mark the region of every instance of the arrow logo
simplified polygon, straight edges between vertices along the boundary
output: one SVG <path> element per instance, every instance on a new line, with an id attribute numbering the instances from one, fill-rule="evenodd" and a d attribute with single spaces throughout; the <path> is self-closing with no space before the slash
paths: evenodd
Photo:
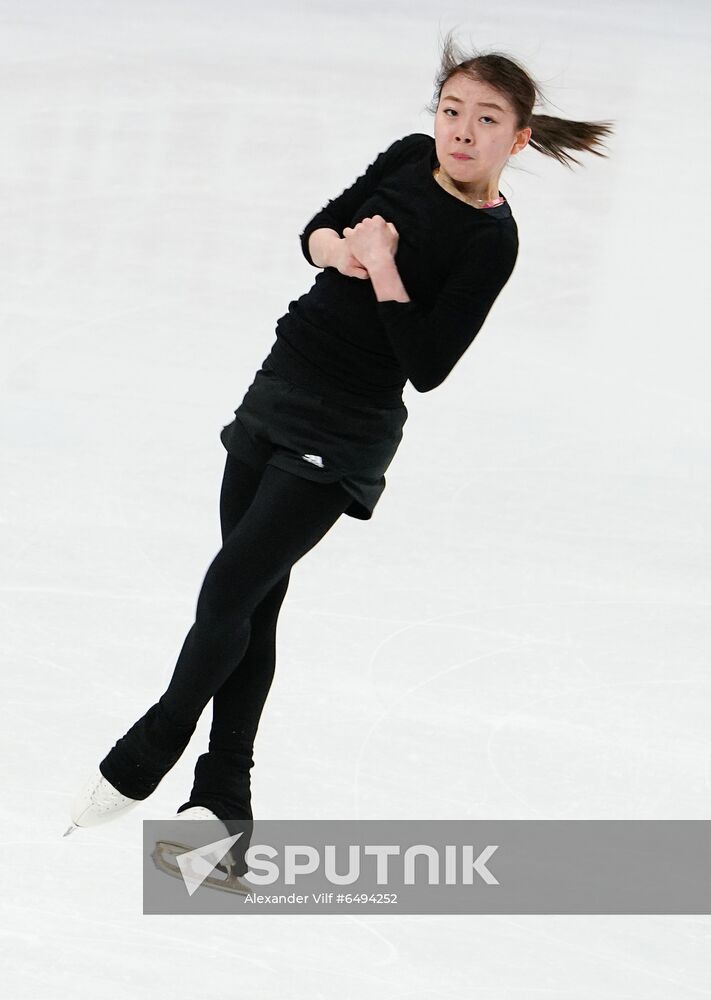
<path id="1" fill-rule="evenodd" d="M 194 894 L 243 833 L 226 838 L 176 856 L 176 860 L 179 866 L 184 883 L 190 896 Z"/>

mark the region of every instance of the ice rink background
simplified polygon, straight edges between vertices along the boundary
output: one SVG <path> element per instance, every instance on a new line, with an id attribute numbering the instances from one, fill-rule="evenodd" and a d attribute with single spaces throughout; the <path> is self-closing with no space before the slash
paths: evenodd
<path id="1" fill-rule="evenodd" d="M 438 64 L 438 36 L 454 26 L 460 45 L 502 50 L 525 63 L 552 103 L 535 110 L 576 119 L 615 121 L 607 160 L 584 154 L 572 173 L 529 147 L 501 175 L 521 236 L 517 267 L 472 347 L 442 386 L 427 395 L 405 388 L 410 418 L 382 500 L 368 524 L 344 517 L 295 569 L 279 623 L 277 673 L 258 734 L 253 775 L 254 814 L 264 818 L 711 819 L 709 517 L 707 68 L 710 16 L 702 3 L 385 3 L 99 2 L 0 2 L 1 446 L 3 875 L 0 899 L 4 978 L 15 998 L 333 998 L 528 998 L 677 1000 L 711 995 L 711 916 L 416 916 L 146 917 L 141 914 L 141 820 L 170 816 L 191 788 L 193 763 L 207 741 L 209 709 L 182 759 L 139 813 L 63 840 L 70 796 L 112 744 L 164 689 L 190 623 L 203 574 L 219 547 L 218 495 L 225 455 L 219 437 L 273 341 L 275 321 L 318 274 L 301 256 L 297 235 L 319 207 L 349 184 L 394 137 L 435 128 L 426 110 Z"/>

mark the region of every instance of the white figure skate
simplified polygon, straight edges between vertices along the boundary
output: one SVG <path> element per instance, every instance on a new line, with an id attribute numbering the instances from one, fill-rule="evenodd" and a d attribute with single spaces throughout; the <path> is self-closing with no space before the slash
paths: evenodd
<path id="1" fill-rule="evenodd" d="M 244 895 L 253 891 L 254 887 L 243 881 L 241 877 L 234 872 L 235 862 L 229 849 L 215 863 L 210 874 L 205 875 L 207 861 L 201 858 L 196 858 L 193 865 L 190 859 L 182 858 L 179 865 L 176 859 L 181 855 L 186 855 L 203 847 L 207 836 L 196 828 L 194 837 L 183 837 L 185 842 L 157 841 L 151 856 L 157 868 L 167 874 L 183 880 L 191 895 L 201 884 L 225 891 Z M 229 831 L 212 811 L 202 806 L 194 806 L 170 818 L 175 821 L 192 820 L 210 821 L 220 824 L 226 837 L 230 836 Z"/>
<path id="2" fill-rule="evenodd" d="M 97 770 L 73 800 L 70 809 L 72 824 L 63 835 L 66 836 L 78 827 L 87 827 L 105 823 L 125 814 L 139 804 L 140 800 L 131 799 L 123 795 Z"/>

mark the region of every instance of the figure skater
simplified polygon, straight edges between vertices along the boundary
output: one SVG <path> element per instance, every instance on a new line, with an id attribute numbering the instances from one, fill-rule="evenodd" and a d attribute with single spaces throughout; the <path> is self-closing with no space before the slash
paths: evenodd
<path id="1" fill-rule="evenodd" d="M 471 344 L 513 270 L 518 254 L 517 226 L 509 203 L 497 188 L 502 169 L 528 145 L 570 167 L 567 149 L 597 152 L 601 137 L 612 132 L 611 123 L 571 121 L 532 112 L 541 90 L 522 66 L 499 52 L 461 57 L 449 33 L 444 42 L 434 97 L 426 109 L 435 117 L 434 136 L 414 132 L 392 142 L 353 184 L 319 210 L 300 235 L 303 255 L 319 271 L 312 285 L 277 322 L 276 339 L 220 439 L 227 453 L 220 495 L 222 547 L 208 567 L 197 600 L 195 619 L 185 638 L 169 685 L 157 702 L 117 741 L 71 805 L 72 829 L 114 819 L 147 798 L 183 753 L 208 702 L 213 701 L 208 750 L 197 759 L 192 792 L 175 817 L 251 821 L 250 768 L 259 719 L 274 676 L 276 624 L 294 564 L 321 540 L 342 514 L 367 521 L 386 485 L 385 473 L 399 447 L 408 413 L 402 397 L 406 381 L 423 394 L 440 385 Z"/>

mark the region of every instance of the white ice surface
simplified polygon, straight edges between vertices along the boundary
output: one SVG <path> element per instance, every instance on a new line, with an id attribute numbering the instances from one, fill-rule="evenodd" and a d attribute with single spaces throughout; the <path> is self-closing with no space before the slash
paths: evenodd
<path id="1" fill-rule="evenodd" d="M 434 129 L 427 112 L 441 33 L 458 26 L 457 40 L 519 57 L 544 86 L 553 115 L 617 123 L 608 160 L 587 155 L 573 172 L 528 148 L 504 173 L 501 184 L 519 224 L 521 247 L 515 272 L 470 351 L 442 386 L 428 395 L 405 389 L 411 418 L 375 516 L 368 524 L 345 517 L 295 569 L 279 623 L 279 663 L 255 748 L 254 808 L 262 818 L 711 819 L 709 429 L 708 258 L 708 8 L 700 2 L 498 3 L 276 3 L 4 0 L 0 5 L 1 494 L 3 874 L 0 894 L 3 980 L 12 998 L 281 998 L 655 1000 L 711 996 L 711 918 L 686 916 L 408 916 L 150 917 L 141 915 L 141 820 L 170 816 L 190 788 L 194 760 L 207 738 L 208 710 L 188 751 L 138 815 L 63 839 L 69 798 L 86 774 L 165 687 L 192 616 L 202 575 L 219 548 L 218 495 L 225 455 L 218 437 L 272 343 L 275 321 L 316 277 L 297 245 L 303 224 L 396 136 Z"/>

